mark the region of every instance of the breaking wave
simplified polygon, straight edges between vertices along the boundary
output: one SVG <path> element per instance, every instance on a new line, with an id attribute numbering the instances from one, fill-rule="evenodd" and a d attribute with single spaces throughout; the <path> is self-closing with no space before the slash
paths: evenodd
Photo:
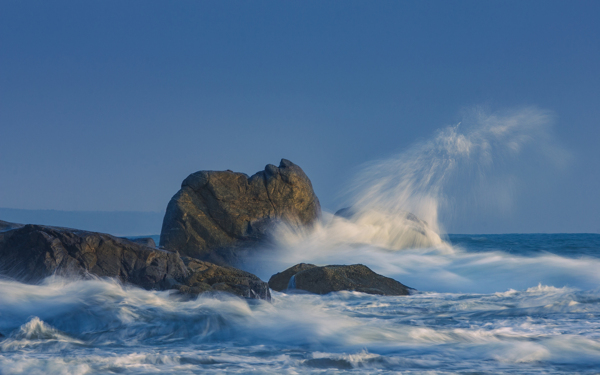
<path id="1" fill-rule="evenodd" d="M 350 292 L 340 292 L 323 296 L 274 293 L 273 303 L 245 300 L 225 295 L 199 298 L 191 301 L 180 300 L 164 292 L 148 291 L 120 285 L 111 280 L 95 280 L 75 281 L 53 278 L 37 287 L 11 281 L 1 281 L 0 312 L 0 330 L 8 336 L 0 342 L 0 368 L 3 374 L 24 373 L 32 374 L 51 373 L 81 374 L 90 373 L 192 373 L 200 371 L 207 373 L 312 372 L 318 369 L 353 370 L 360 372 L 453 372 L 477 369 L 486 372 L 555 372 L 592 369 L 600 365 L 600 296 L 598 292 L 540 285 L 523 290 L 510 290 L 488 294 L 420 293 L 406 297 L 382 297 Z"/>
<path id="2" fill-rule="evenodd" d="M 551 140 L 552 114 L 531 107 L 517 111 L 489 114 L 474 110 L 459 124 L 438 131 L 435 136 L 394 157 L 365 165 L 352 187 L 347 210 L 324 214 L 323 221 L 307 231 L 281 226 L 276 233 L 274 246 L 248 258 L 245 268 L 267 281 L 271 275 L 299 262 L 323 265 L 361 263 L 418 290 L 410 296 L 393 297 L 341 292 L 324 295 L 273 293 L 273 302 L 246 300 L 225 294 L 183 299 L 166 291 L 147 291 L 108 279 L 73 280 L 52 276 L 36 286 L 0 278 L 0 334 L 0 374 L 177 373 L 299 373 L 352 371 L 359 373 L 592 373 L 600 366 L 600 235 L 447 235 L 444 229 L 472 206 L 477 210 L 509 211 L 516 186 L 510 166 L 524 154 L 532 153 L 555 165 L 569 157 Z"/>

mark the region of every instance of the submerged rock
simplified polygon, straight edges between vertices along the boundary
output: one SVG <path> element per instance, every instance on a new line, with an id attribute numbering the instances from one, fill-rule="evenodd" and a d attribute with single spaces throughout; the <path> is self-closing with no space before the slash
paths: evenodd
<path id="1" fill-rule="evenodd" d="M 267 284 L 251 274 L 236 269 L 221 267 L 205 262 L 203 266 L 212 272 L 200 278 L 196 264 L 182 259 L 177 252 L 167 251 L 106 234 L 73 229 L 36 225 L 25 225 L 0 232 L 0 274 L 15 278 L 21 281 L 33 283 L 51 275 L 74 276 L 85 276 L 89 274 L 102 277 L 115 277 L 122 281 L 140 286 L 144 288 L 161 290 L 176 289 L 189 294 L 197 294 L 206 290 L 223 291 L 250 298 L 270 298 Z M 197 287 L 200 279 L 207 285 L 204 289 Z"/>
<path id="2" fill-rule="evenodd" d="M 321 210 L 319 201 L 313 190 L 311 182 L 301 168 L 288 160 L 282 159 L 279 167 L 269 164 L 261 171 L 248 178 L 247 174 L 228 171 L 200 171 L 192 174 L 183 181 L 180 191 L 169 202 L 162 226 L 160 245 L 166 249 L 178 250 L 181 254 L 201 259 L 208 259 L 224 264 L 231 263 L 235 256 L 235 249 L 251 247 L 264 239 L 269 230 L 276 222 L 283 221 L 293 226 L 311 226 L 320 215 Z"/>
<path id="3" fill-rule="evenodd" d="M 377 274 L 367 267 L 361 264 L 349 265 L 332 265 L 320 267 L 308 264 L 301 263 L 271 277 L 268 284 L 275 290 L 286 290 L 292 276 L 295 289 L 302 290 L 317 294 L 324 294 L 337 291 L 356 291 L 370 294 L 387 295 L 408 295 L 410 288 L 393 279 Z M 285 282 L 286 288 L 280 289 Z"/>

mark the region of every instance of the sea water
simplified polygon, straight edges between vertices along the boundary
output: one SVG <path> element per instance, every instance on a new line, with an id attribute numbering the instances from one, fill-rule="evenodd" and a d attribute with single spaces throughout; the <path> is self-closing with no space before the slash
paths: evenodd
<path id="1" fill-rule="evenodd" d="M 183 300 L 167 291 L 150 291 L 123 285 L 112 279 L 74 280 L 51 277 L 39 285 L 29 285 L 5 279 L 0 281 L 0 330 L 6 337 L 0 341 L 0 374 L 106 374 L 131 373 L 136 374 L 167 373 L 184 374 L 209 373 L 342 373 L 599 373 L 600 366 L 600 234 L 508 234 L 503 235 L 449 235 L 448 240 L 452 249 L 410 249 L 394 252 L 372 249 L 374 262 L 363 262 L 375 270 L 397 270 L 393 277 L 418 290 L 410 296 L 380 296 L 351 292 L 341 292 L 324 295 L 273 293 L 273 302 L 243 299 L 223 294 Z"/>
<path id="2" fill-rule="evenodd" d="M 376 272 L 393 278 L 415 289 L 410 296 L 379 296 L 346 291 L 321 295 L 273 292 L 273 301 L 248 300 L 225 294 L 203 295 L 188 301 L 168 291 L 148 291 L 110 279 L 81 280 L 51 277 L 36 286 L 0 278 L 0 347 L 0 374 L 85 374 L 312 373 L 458 373 L 469 374 L 600 373 L 600 234 L 536 234 L 446 235 L 443 226 L 471 219 L 468 214 L 481 216 L 510 211 L 515 178 L 510 165 L 523 161 L 523 151 L 534 152 L 552 165 L 569 158 L 550 138 L 550 113 L 530 108 L 489 115 L 475 111 L 464 123 L 439 130 L 432 139 L 420 142 L 395 157 L 367 164 L 351 186 L 349 203 L 353 215 L 341 217 L 325 213 L 321 222 L 306 230 L 281 225 L 274 233 L 271 244 L 244 261 L 243 268 L 265 279 L 297 263 L 332 264 L 364 264 Z"/>

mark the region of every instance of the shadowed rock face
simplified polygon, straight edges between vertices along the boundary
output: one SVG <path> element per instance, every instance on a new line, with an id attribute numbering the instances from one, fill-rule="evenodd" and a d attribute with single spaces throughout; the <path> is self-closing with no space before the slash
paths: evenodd
<path id="1" fill-rule="evenodd" d="M 102 277 L 115 277 L 122 281 L 140 286 L 147 289 L 175 289 L 187 294 L 197 294 L 207 291 L 224 291 L 245 297 L 269 299 L 268 285 L 252 274 L 232 268 L 222 267 L 202 261 L 202 267 L 181 258 L 178 253 L 154 248 L 122 238 L 100 233 L 64 228 L 35 225 L 4 225 L 5 230 L 0 231 L 0 274 L 12 277 L 21 281 L 33 283 L 51 275 L 75 276 L 85 276 L 90 274 Z"/>
<path id="2" fill-rule="evenodd" d="M 301 271 L 312 268 L 317 267 L 317 266 L 312 264 L 300 263 L 283 271 L 272 276 L 269 280 L 268 284 L 270 288 L 276 291 L 283 291 L 287 289 L 291 277 Z"/>
<path id="3" fill-rule="evenodd" d="M 268 285 L 253 274 L 231 267 L 224 267 L 192 258 L 186 257 L 182 257 L 189 271 L 189 275 L 177 289 L 181 292 L 187 294 L 196 295 L 207 291 L 226 292 L 249 298 L 271 300 L 270 291 Z"/>
<path id="4" fill-rule="evenodd" d="M 356 291 L 370 294 L 387 295 L 408 295 L 410 288 L 393 279 L 377 274 L 365 266 L 360 264 L 352 265 L 332 265 L 321 267 L 308 264 L 299 264 L 275 275 L 270 279 L 269 284 L 274 290 L 282 290 L 286 289 L 291 277 L 295 278 L 295 289 L 302 290 L 317 294 L 324 294 L 337 291 Z M 285 282 L 286 288 L 279 289 Z M 273 286 L 270 285 L 273 280 Z"/>
<path id="5" fill-rule="evenodd" d="M 250 247 L 263 240 L 269 229 L 277 222 L 282 220 L 292 225 L 303 226 L 311 226 L 321 214 L 319 201 L 312 188 L 312 184 L 301 168 L 288 160 L 282 159 L 279 168 L 271 164 L 249 178 L 246 174 L 229 171 L 200 171 L 190 175 L 183 181 L 181 189 L 169 202 L 162 227 L 160 245 L 167 249 L 177 250 L 184 255 L 201 259 L 208 259 L 213 250 L 226 253 L 228 249 L 239 247 Z"/>
<path id="6" fill-rule="evenodd" d="M 117 277 L 123 281 L 149 288 L 163 289 L 168 284 L 185 277 L 188 272 L 178 254 L 151 248 L 131 241 L 106 234 L 38 225 L 27 225 L 1 234 L 4 236 L 0 241 L 0 265 L 2 273 L 27 282 L 35 282 L 52 274 L 64 275 L 71 274 L 84 275 L 88 273 L 103 277 Z"/>

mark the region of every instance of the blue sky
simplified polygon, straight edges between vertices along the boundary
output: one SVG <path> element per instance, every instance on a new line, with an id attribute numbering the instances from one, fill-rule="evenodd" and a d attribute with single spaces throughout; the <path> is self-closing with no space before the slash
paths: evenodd
<path id="1" fill-rule="evenodd" d="M 460 122 L 464 112 L 479 105 L 494 111 L 533 106 L 554 113 L 552 136 L 571 157 L 567 167 L 555 168 L 538 159 L 525 157 L 513 166 L 521 182 L 510 211 L 465 212 L 445 225 L 452 232 L 600 232 L 600 21 L 600 3 L 592 1 L 375 1 L 203 1 L 5 1 L 0 2 L 0 207 L 28 209 L 162 211 L 187 174 L 202 169 L 230 169 L 251 174 L 284 157 L 300 165 L 310 177 L 325 209 L 336 210 L 344 204 L 339 196 L 361 164 L 400 153 L 414 143 L 433 137 L 437 129 Z"/>

